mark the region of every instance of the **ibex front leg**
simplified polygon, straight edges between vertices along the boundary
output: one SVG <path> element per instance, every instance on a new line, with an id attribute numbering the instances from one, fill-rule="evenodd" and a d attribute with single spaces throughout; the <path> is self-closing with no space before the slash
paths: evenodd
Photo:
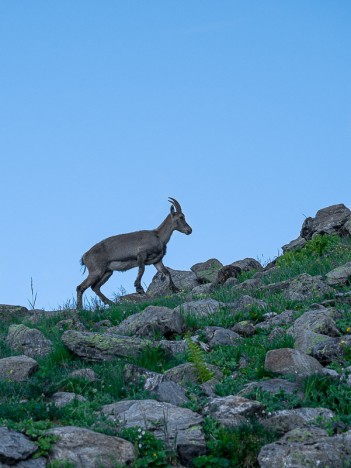
<path id="1" fill-rule="evenodd" d="M 179 292 L 179 290 L 175 285 L 173 282 L 171 275 L 169 271 L 160 260 L 159 262 L 154 264 L 154 265 L 159 272 L 163 274 L 168 278 L 169 286 L 172 292 L 177 293 L 175 292 Z"/>
<path id="2" fill-rule="evenodd" d="M 141 285 L 141 280 L 145 270 L 145 264 L 146 256 L 144 255 L 138 255 L 137 259 L 139 268 L 137 277 L 134 283 L 135 289 L 136 287 L 136 292 L 141 294 L 145 294 L 145 292 L 142 286 Z"/>

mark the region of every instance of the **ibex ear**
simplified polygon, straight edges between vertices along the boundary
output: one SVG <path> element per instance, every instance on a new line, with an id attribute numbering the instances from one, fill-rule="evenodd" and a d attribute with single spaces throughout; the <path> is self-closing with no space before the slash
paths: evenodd
<path id="1" fill-rule="evenodd" d="M 173 204 L 170 209 L 170 212 L 172 216 L 174 215 L 175 211 Z"/>

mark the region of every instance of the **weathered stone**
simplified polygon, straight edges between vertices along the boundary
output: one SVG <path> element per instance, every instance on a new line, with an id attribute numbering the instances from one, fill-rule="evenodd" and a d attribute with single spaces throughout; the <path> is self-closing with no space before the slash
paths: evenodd
<path id="1" fill-rule="evenodd" d="M 327 272 L 326 278 L 327 284 L 331 286 L 341 286 L 350 285 L 351 279 L 351 262 L 349 262 L 345 264 L 334 269 L 328 273 Z"/>
<path id="2" fill-rule="evenodd" d="M 256 324 L 255 328 L 258 329 L 263 330 L 267 330 L 271 328 L 276 327 L 283 325 L 288 325 L 293 323 L 294 321 L 294 316 L 296 312 L 292 310 L 286 310 L 277 315 L 271 316 L 266 318 L 263 322 Z"/>
<path id="3" fill-rule="evenodd" d="M 283 246 L 282 247 L 283 253 L 285 253 L 289 251 L 292 251 L 301 249 L 306 243 L 306 239 L 305 239 L 300 236 L 298 238 Z"/>
<path id="4" fill-rule="evenodd" d="M 229 396 L 210 399 L 204 410 L 205 413 L 213 417 L 221 424 L 228 427 L 233 426 L 237 426 L 247 421 L 248 417 L 259 414 L 261 413 L 264 407 L 261 403 L 238 396 L 229 395 Z"/>
<path id="5" fill-rule="evenodd" d="M 335 415 L 330 409 L 322 408 L 312 408 L 304 407 L 300 408 L 274 411 L 268 417 L 261 420 L 264 425 L 282 435 L 283 434 L 297 428 L 310 427 L 314 426 L 319 427 L 329 421 L 332 421 Z"/>
<path id="6" fill-rule="evenodd" d="M 351 335 L 341 337 L 337 338 L 329 338 L 325 341 L 315 343 L 311 351 L 311 355 L 320 361 L 324 366 L 334 361 L 343 363 L 346 362 L 345 355 L 348 355 L 351 347 Z"/>
<path id="7" fill-rule="evenodd" d="M 246 272 L 252 270 L 263 271 L 263 268 L 260 262 L 252 258 L 244 258 L 246 259 L 239 260 L 232 263 L 231 264 L 232 266 L 236 266 L 240 268 L 241 270 Z"/>
<path id="8" fill-rule="evenodd" d="M 316 359 L 295 349 L 287 348 L 282 348 L 273 350 L 267 352 L 265 360 L 265 369 L 268 371 L 285 375 L 296 374 L 300 377 L 307 376 L 318 373 L 319 374 L 323 374 L 323 367 Z"/>
<path id="9" fill-rule="evenodd" d="M 62 334 L 62 341 L 70 351 L 82 358 L 93 361 L 100 361 L 111 360 L 117 357 L 137 357 L 143 350 L 152 345 L 151 341 L 138 338 L 122 336 L 111 334 L 92 332 L 81 332 L 72 330 L 68 330 Z"/>
<path id="10" fill-rule="evenodd" d="M 206 448 L 205 439 L 201 426 L 203 420 L 202 416 L 188 409 L 173 405 L 169 403 L 152 400 L 125 400 L 113 404 L 102 406 L 102 412 L 107 418 L 112 420 L 123 427 L 133 427 L 138 426 L 153 432 L 156 437 L 165 441 L 169 447 L 173 448 L 175 447 L 181 460 L 184 464 L 189 465 L 194 458 L 205 453 Z"/>
<path id="11" fill-rule="evenodd" d="M 224 345 L 236 345 L 242 341 L 242 338 L 234 331 L 222 327 L 208 326 L 201 329 L 201 334 L 205 336 L 206 341 L 211 348 L 215 346 Z"/>
<path id="12" fill-rule="evenodd" d="M 79 402 L 88 401 L 83 396 L 70 392 L 57 392 L 52 395 L 51 400 L 56 407 L 61 408 L 75 401 L 81 401 Z"/>
<path id="13" fill-rule="evenodd" d="M 239 284 L 239 280 L 235 277 L 231 277 L 229 278 L 225 281 L 224 286 L 229 287 L 234 287 L 238 285 Z"/>
<path id="14" fill-rule="evenodd" d="M 283 293 L 286 298 L 291 300 L 298 301 L 303 301 L 315 297 L 322 297 L 326 294 L 332 293 L 334 290 L 323 281 L 321 276 L 312 276 L 308 274 L 303 273 L 290 281 L 287 289 Z"/>
<path id="15" fill-rule="evenodd" d="M 8 334 L 5 341 L 9 347 L 30 357 L 43 356 L 49 354 L 52 350 L 52 342 L 44 336 L 42 332 L 36 329 L 29 328 L 22 324 L 14 324 L 9 326 Z"/>
<path id="16" fill-rule="evenodd" d="M 13 381 L 19 382 L 24 381 L 37 371 L 39 366 L 36 360 L 24 355 L 19 356 L 13 356 L 5 358 L 0 359 L 0 380 Z"/>
<path id="17" fill-rule="evenodd" d="M 73 378 L 78 378 L 85 379 L 91 382 L 93 382 L 99 380 L 94 370 L 89 368 L 85 368 L 81 369 L 78 369 L 70 373 L 69 376 Z"/>
<path id="18" fill-rule="evenodd" d="M 194 272 L 190 271 L 184 271 L 174 270 L 168 267 L 167 267 L 171 274 L 173 282 L 178 289 L 185 291 L 191 291 L 195 286 L 200 285 Z M 164 296 L 172 294 L 172 292 L 168 286 L 168 281 L 164 275 L 158 272 L 153 278 L 152 281 L 147 290 L 147 294 L 152 297 L 157 296 Z"/>
<path id="19" fill-rule="evenodd" d="M 145 390 L 154 390 L 158 384 L 164 380 L 164 375 L 159 373 L 148 370 L 132 364 L 126 364 L 124 368 L 124 379 L 127 384 L 132 384 L 137 385 L 141 384 Z"/>
<path id="20" fill-rule="evenodd" d="M 184 391 L 180 385 L 175 382 L 171 381 L 161 381 L 154 389 L 152 392 L 153 395 L 155 395 L 158 401 L 170 403 L 174 405 L 182 405 L 185 403 L 189 402 L 189 400 L 186 396 Z"/>
<path id="21" fill-rule="evenodd" d="M 46 460 L 43 456 L 38 458 L 32 458 L 25 460 L 16 463 L 16 468 L 45 468 L 47 465 Z M 12 465 L 5 465 L 1 464 L 0 467 L 2 468 L 6 468 Z"/>
<path id="22" fill-rule="evenodd" d="M 177 307 L 173 310 L 180 312 L 193 315 L 197 317 L 205 317 L 213 314 L 214 313 L 219 311 L 223 304 L 213 299 L 205 299 L 188 302 L 184 303 L 184 304 Z"/>
<path id="23" fill-rule="evenodd" d="M 343 468 L 349 464 L 351 453 L 351 431 L 336 435 L 329 438 L 325 430 L 317 428 L 298 428 L 289 432 L 276 442 L 271 444 L 265 445 L 261 450 L 258 456 L 258 461 L 261 468 L 303 467 L 334 468 Z"/>
<path id="24" fill-rule="evenodd" d="M 245 320 L 246 321 L 241 321 L 236 324 L 232 327 L 232 330 L 242 336 L 247 337 L 253 336 L 256 332 L 256 329 L 252 322 Z"/>
<path id="25" fill-rule="evenodd" d="M 107 332 L 119 335 L 127 335 L 151 337 L 158 333 L 167 338 L 175 334 L 181 334 L 184 330 L 185 326 L 185 322 L 179 309 L 170 309 L 166 307 L 149 306 L 141 312 L 132 315 L 125 319 L 117 326 L 108 329 Z"/>
<path id="26" fill-rule="evenodd" d="M 51 450 L 49 456 L 50 462 L 59 461 L 69 462 L 77 467 L 92 468 L 97 468 L 102 467 L 111 468 L 132 463 L 134 460 L 134 448 L 132 443 L 118 437 L 110 436 L 99 433 L 83 428 L 70 426 L 52 428 L 46 432 L 49 434 L 59 436 L 59 440 L 55 444 Z"/>
<path id="27" fill-rule="evenodd" d="M 30 314 L 30 313 L 26 307 L 19 306 L 15 305 L 12 305 L 0 304 L 0 320 L 4 323 L 13 322 L 14 319 L 21 319 L 25 317 Z"/>
<path id="28" fill-rule="evenodd" d="M 257 289 L 262 286 L 262 280 L 259 278 L 251 278 L 253 279 L 248 279 L 244 281 L 241 283 L 234 285 L 233 288 L 236 291 L 247 291 L 249 292 Z M 227 285 L 227 282 L 224 284 Z"/>
<path id="29" fill-rule="evenodd" d="M 343 204 L 337 204 L 319 210 L 314 218 L 310 217 L 306 218 L 302 226 L 300 236 L 308 240 L 317 234 L 327 234 L 331 235 L 335 234 L 339 235 L 343 233 L 343 227 L 350 218 L 351 216 L 351 211 Z"/>
<path id="30" fill-rule="evenodd" d="M 241 272 L 241 268 L 237 266 L 229 265 L 225 265 L 227 266 L 224 266 L 219 270 L 216 278 L 212 283 L 211 289 L 213 289 L 217 287 L 226 283 L 229 278 L 237 278 L 237 277 Z"/>
<path id="31" fill-rule="evenodd" d="M 87 330 L 85 326 L 81 321 L 76 318 L 70 318 L 59 321 L 55 326 L 56 328 L 61 331 L 72 330 L 72 329 L 78 331 L 85 331 Z"/>
<path id="32" fill-rule="evenodd" d="M 38 446 L 32 442 L 29 438 L 22 434 L 13 430 L 11 430 L 6 427 L 0 427 L 0 462 L 6 464 L 13 465 L 17 462 L 20 462 L 21 460 L 25 460 L 33 454 L 38 450 Z"/>
<path id="33" fill-rule="evenodd" d="M 197 373 L 195 365 L 191 363 L 184 363 L 186 364 L 181 364 L 166 371 L 164 375 L 166 380 L 170 380 L 180 384 L 195 383 L 199 383 L 199 379 Z M 223 378 L 223 374 L 219 368 L 213 365 L 206 363 L 206 368 L 213 374 L 215 378 L 219 379 Z"/>
<path id="34" fill-rule="evenodd" d="M 297 319 L 295 321 L 293 325 L 286 332 L 294 337 L 295 347 L 301 351 L 308 354 L 312 354 L 313 348 L 317 345 L 325 344 L 330 342 L 330 337 L 336 337 L 340 336 L 340 333 L 336 326 L 335 321 L 331 318 L 333 315 L 333 309 L 326 309 L 313 309 L 306 312 Z"/>
<path id="35" fill-rule="evenodd" d="M 206 261 L 207 262 L 198 263 L 192 266 L 191 269 L 196 275 L 197 279 L 200 283 L 212 283 L 216 279 L 218 272 L 223 266 L 221 262 L 214 258 Z"/>
<path id="36" fill-rule="evenodd" d="M 187 344 L 185 340 L 174 341 L 170 340 L 160 340 L 157 344 L 165 353 L 174 356 L 177 354 L 181 353 L 185 353 L 187 350 Z"/>
<path id="37" fill-rule="evenodd" d="M 257 389 L 274 394 L 281 392 L 291 395 L 296 394 L 301 400 L 304 395 L 299 386 L 296 382 L 291 382 L 287 380 L 278 378 L 272 378 L 274 379 L 265 380 L 258 382 L 252 382 L 246 385 L 238 394 L 238 396 L 244 396 L 249 394 L 253 392 Z"/>
<path id="38" fill-rule="evenodd" d="M 191 290 L 192 295 L 206 295 L 210 293 L 212 285 L 210 284 L 212 283 L 205 283 L 207 284 L 202 284 L 195 287 Z"/>

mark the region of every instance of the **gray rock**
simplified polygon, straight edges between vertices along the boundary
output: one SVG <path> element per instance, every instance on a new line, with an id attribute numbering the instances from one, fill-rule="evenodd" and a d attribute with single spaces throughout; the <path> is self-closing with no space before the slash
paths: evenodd
<path id="1" fill-rule="evenodd" d="M 166 402 L 170 403 L 174 405 L 182 405 L 190 401 L 187 398 L 183 389 L 180 385 L 175 382 L 171 381 L 161 381 L 155 388 L 151 394 L 155 395 L 157 400 L 162 402 Z"/>
<path id="2" fill-rule="evenodd" d="M 173 449 L 175 447 L 182 462 L 187 465 L 196 457 L 205 453 L 206 447 L 205 438 L 201 425 L 203 421 L 202 416 L 188 409 L 173 405 L 169 403 L 152 400 L 125 400 L 113 404 L 102 406 L 102 412 L 107 418 L 124 427 L 133 427 L 137 426 L 150 431 L 158 438 L 164 440 L 169 447 Z"/>
<path id="3" fill-rule="evenodd" d="M 158 333 L 167 338 L 175 334 L 181 334 L 185 328 L 185 322 L 179 309 L 175 309 L 173 310 L 166 307 L 149 306 L 142 311 L 142 312 L 134 314 L 122 321 L 118 326 L 108 329 L 107 332 L 119 335 L 127 335 L 151 337 Z"/>
<path id="4" fill-rule="evenodd" d="M 34 458 L 25 460 L 15 464 L 16 468 L 45 468 L 47 465 L 46 460 L 43 456 L 38 458 Z M 1 464 L 0 466 L 6 468 L 4 467 L 12 466 L 10 465 L 3 465 Z"/>
<path id="5" fill-rule="evenodd" d="M 211 283 L 205 283 L 207 284 L 202 284 L 195 287 L 191 290 L 192 295 L 206 295 L 210 293 L 211 291 L 211 287 L 212 287 Z"/>
<path id="6" fill-rule="evenodd" d="M 224 286 L 229 287 L 234 287 L 238 285 L 239 284 L 239 280 L 235 277 L 231 277 L 229 278 L 224 282 Z"/>
<path id="7" fill-rule="evenodd" d="M 265 445 L 261 450 L 258 456 L 258 461 L 261 468 L 301 468 L 306 467 L 331 468 L 343 468 L 349 464 L 351 453 L 351 431 L 331 437 L 328 437 L 326 430 L 315 428 L 298 428 L 289 432 L 276 442 L 271 444 Z"/>
<path id="8" fill-rule="evenodd" d="M 260 262 L 252 258 L 244 258 L 246 259 L 239 260 L 232 263 L 231 264 L 232 266 L 236 266 L 240 268 L 243 271 L 250 271 L 252 270 L 263 271 L 263 268 Z"/>
<path id="9" fill-rule="evenodd" d="M 242 336 L 247 337 L 253 336 L 256 333 L 256 329 L 252 322 L 245 320 L 246 321 L 241 321 L 236 324 L 232 327 L 232 330 Z"/>
<path id="10" fill-rule="evenodd" d="M 246 385 L 238 394 L 238 396 L 244 396 L 249 394 L 253 392 L 257 389 L 274 394 L 281 392 L 292 395 L 296 394 L 301 400 L 304 395 L 300 388 L 296 382 L 291 382 L 287 380 L 278 378 L 272 378 L 274 379 L 265 380 L 258 382 L 252 382 Z"/>
<path id="11" fill-rule="evenodd" d="M 20 382 L 24 381 L 28 378 L 35 372 L 38 370 L 38 363 L 34 359 L 24 355 L 19 356 L 13 356 L 5 358 L 0 359 L 0 380 L 13 381 Z"/>
<path id="12" fill-rule="evenodd" d="M 168 267 L 167 267 L 171 274 L 173 282 L 178 289 L 185 291 L 191 291 L 195 286 L 199 285 L 197 278 L 195 273 L 191 271 L 184 271 L 174 270 Z M 147 290 L 147 295 L 152 297 L 157 296 L 164 296 L 172 294 L 172 292 L 168 286 L 168 282 L 162 273 L 158 273 L 153 277 L 152 281 Z"/>
<path id="13" fill-rule="evenodd" d="M 38 446 L 32 442 L 29 438 L 22 434 L 13 430 L 11 430 L 6 427 L 0 427 L 0 462 L 12 465 L 23 460 L 25 460 L 33 454 L 38 450 Z"/>
<path id="14" fill-rule="evenodd" d="M 221 262 L 214 258 L 206 261 L 207 262 L 198 263 L 192 266 L 191 269 L 196 275 L 197 279 L 200 283 L 212 283 L 216 279 L 218 272 L 223 266 Z"/>
<path id="15" fill-rule="evenodd" d="M 86 368 L 82 369 L 78 369 L 70 373 L 69 376 L 73 378 L 78 378 L 85 379 L 91 382 L 93 382 L 99 380 L 94 370 L 89 368 Z"/>
<path id="16" fill-rule="evenodd" d="M 289 282 L 289 286 L 284 292 L 284 296 L 288 299 L 296 301 L 303 301 L 315 297 L 322 297 L 326 294 L 334 292 L 332 291 L 334 290 L 323 281 L 321 276 L 312 276 L 308 274 L 303 273 Z"/>
<path id="17" fill-rule="evenodd" d="M 339 235 L 343 234 L 343 227 L 347 221 L 349 221 L 351 214 L 350 210 L 343 204 L 337 204 L 319 210 L 314 218 L 310 217 L 306 218 L 302 226 L 300 236 L 308 240 L 317 234 L 328 234 L 332 235 L 335 234 Z"/>
<path id="18" fill-rule="evenodd" d="M 87 468 L 114 468 L 118 466 L 129 464 L 134 461 L 134 448 L 132 443 L 118 437 L 110 436 L 99 433 L 83 428 L 70 426 L 52 428 L 46 433 L 59 436 L 59 440 L 55 444 L 50 452 L 49 459 L 51 463 L 55 461 L 62 461 L 69 462 L 75 466 Z"/>
<path id="19" fill-rule="evenodd" d="M 28 315 L 30 314 L 30 313 L 26 307 L 19 306 L 15 305 L 12 305 L 0 304 L 0 320 L 4 323 L 13 322 L 14 319 L 22 319 Z"/>
<path id="20" fill-rule="evenodd" d="M 292 251 L 301 249 L 306 243 L 306 239 L 305 239 L 300 236 L 298 238 L 283 246 L 282 247 L 283 253 L 285 253 L 289 251 Z"/>
<path id="21" fill-rule="evenodd" d="M 124 368 L 124 379 L 127 384 L 142 385 L 145 390 L 154 390 L 158 385 L 158 384 L 164 380 L 165 376 L 162 374 L 148 370 L 132 364 L 126 364 Z"/>
<path id="22" fill-rule="evenodd" d="M 180 353 L 185 353 L 187 350 L 187 344 L 185 340 L 174 341 L 170 340 L 160 340 L 157 344 L 165 353 L 171 356 L 174 356 Z"/>
<path id="23" fill-rule="evenodd" d="M 182 385 L 189 383 L 199 383 L 199 380 L 195 365 L 191 363 L 184 363 L 186 364 L 181 364 L 170 369 L 166 371 L 164 375 L 166 380 L 170 380 Z M 219 368 L 213 365 L 206 363 L 206 366 L 209 371 L 212 372 L 215 378 L 219 379 L 223 378 L 223 374 Z"/>
<path id="24" fill-rule="evenodd" d="M 233 287 L 235 291 L 252 291 L 257 289 L 262 286 L 262 280 L 259 278 L 251 278 L 253 279 L 248 279 L 244 281 L 241 283 L 234 285 Z M 229 280 L 224 284 L 226 285 Z"/>
<path id="25" fill-rule="evenodd" d="M 336 337 L 340 336 L 340 333 L 336 326 L 335 322 L 332 318 L 333 314 L 333 309 L 313 309 L 306 312 L 296 320 L 292 326 L 286 332 L 294 337 L 295 347 L 304 353 L 311 354 L 313 349 L 316 345 L 325 344 L 330 342 L 330 337 Z"/>
<path id="26" fill-rule="evenodd" d="M 216 279 L 212 282 L 211 289 L 212 290 L 221 285 L 225 284 L 228 280 L 230 278 L 237 278 L 237 277 L 241 272 L 242 271 L 240 267 L 231 265 L 226 265 L 221 268 L 218 272 Z"/>
<path id="27" fill-rule="evenodd" d="M 348 361 L 345 357 L 349 352 L 351 345 L 351 336 L 347 335 L 339 338 L 329 338 L 325 341 L 315 343 L 311 351 L 311 355 L 320 361 L 324 366 L 334 361 L 343 363 Z"/>
<path id="28" fill-rule="evenodd" d="M 219 311 L 223 304 L 213 299 L 205 299 L 188 302 L 184 303 L 184 304 L 177 307 L 173 310 L 180 312 L 193 315 L 197 317 L 206 317 L 215 313 Z"/>
<path id="29" fill-rule="evenodd" d="M 312 426 L 319 427 L 329 421 L 330 423 L 336 415 L 329 409 L 323 408 L 312 408 L 304 407 L 302 408 L 274 411 L 266 418 L 261 420 L 262 424 L 271 429 L 277 432 L 281 435 L 296 428 L 310 427 Z"/>
<path id="30" fill-rule="evenodd" d="M 57 392 L 52 395 L 51 400 L 56 407 L 61 408 L 62 408 L 75 401 L 88 401 L 83 396 L 70 392 Z"/>
<path id="31" fill-rule="evenodd" d="M 79 319 L 75 318 L 69 318 L 59 321 L 55 326 L 56 328 L 61 331 L 72 330 L 81 331 L 85 331 L 87 330 L 85 326 Z"/>
<path id="32" fill-rule="evenodd" d="M 229 395 L 225 397 L 219 397 L 210 399 L 204 410 L 205 414 L 209 415 L 216 419 L 221 424 L 228 427 L 237 426 L 247 421 L 248 417 L 260 414 L 263 410 L 264 407 L 261 403 L 238 396 Z"/>
<path id="33" fill-rule="evenodd" d="M 234 331 L 222 327 L 210 326 L 202 328 L 201 332 L 206 338 L 207 343 L 211 348 L 215 346 L 224 345 L 236 345 L 242 341 L 242 339 L 240 335 Z"/>
<path id="34" fill-rule="evenodd" d="M 261 330 L 270 330 L 268 329 L 275 327 L 273 328 L 278 327 L 282 325 L 288 325 L 293 323 L 294 321 L 294 316 L 296 312 L 292 310 L 286 310 L 277 315 L 271 316 L 266 318 L 263 322 L 256 324 L 255 328 Z"/>
<path id="35" fill-rule="evenodd" d="M 303 377 L 315 374 L 323 374 L 323 367 L 316 359 L 295 349 L 286 348 L 272 350 L 267 352 L 265 360 L 265 369 L 268 371 L 285 375 L 296 374 L 300 377 Z"/>
<path id="36" fill-rule="evenodd" d="M 82 332 L 71 330 L 63 332 L 62 341 L 71 352 L 82 358 L 93 361 L 100 361 L 111 360 L 117 357 L 137 357 L 143 350 L 152 345 L 151 341 L 138 338 L 122 336 L 111 334 L 92 332 Z"/>
<path id="37" fill-rule="evenodd" d="M 342 286 L 349 285 L 351 280 L 351 262 L 349 262 L 345 264 L 334 269 L 328 273 L 327 272 L 326 278 L 327 284 L 331 286 Z"/>
<path id="38" fill-rule="evenodd" d="M 44 356 L 48 354 L 52 351 L 52 342 L 44 336 L 42 332 L 36 329 L 29 328 L 22 324 L 14 324 L 9 326 L 8 334 L 5 341 L 10 348 L 14 350 L 22 353 L 30 357 Z"/>

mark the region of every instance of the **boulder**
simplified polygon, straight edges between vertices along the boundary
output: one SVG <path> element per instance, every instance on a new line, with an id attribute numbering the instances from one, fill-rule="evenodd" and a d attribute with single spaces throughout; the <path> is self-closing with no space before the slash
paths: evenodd
<path id="1" fill-rule="evenodd" d="M 303 301 L 315 297 L 321 297 L 328 293 L 332 293 L 334 290 L 323 281 L 321 276 L 312 276 L 308 274 L 304 273 L 289 281 L 288 288 L 284 292 L 284 296 L 288 299 L 295 301 Z"/>
<path id="2" fill-rule="evenodd" d="M 284 410 L 273 411 L 267 418 L 261 419 L 262 424 L 266 427 L 271 429 L 281 435 L 296 428 L 311 427 L 317 427 L 324 426 L 328 422 L 332 422 L 336 415 L 330 409 L 324 408 L 314 408 L 304 407 L 302 408 Z"/>
<path id="3" fill-rule="evenodd" d="M 165 441 L 170 448 L 176 449 L 182 463 L 189 465 L 195 457 L 205 454 L 206 446 L 204 434 L 201 425 L 204 419 L 200 415 L 186 408 L 182 408 L 165 402 L 160 402 L 153 400 L 125 400 L 119 402 L 103 406 L 101 411 L 106 417 L 122 427 L 140 427 L 146 430 L 153 432 L 156 437 Z"/>
<path id="4" fill-rule="evenodd" d="M 256 329 L 252 322 L 245 320 L 246 321 L 241 321 L 234 325 L 232 328 L 233 331 L 244 337 L 248 337 L 252 336 L 256 333 Z"/>
<path id="5" fill-rule="evenodd" d="M 238 394 L 238 396 L 245 396 L 253 392 L 257 389 L 260 389 L 261 391 L 268 392 L 272 394 L 276 394 L 280 392 L 283 392 L 290 395 L 296 394 L 301 400 L 304 396 L 299 386 L 296 382 L 291 382 L 287 380 L 279 378 L 272 378 L 274 379 L 263 380 L 259 382 L 253 382 L 246 384 L 244 388 Z"/>
<path id="6" fill-rule="evenodd" d="M 68 462 L 74 466 L 88 468 L 98 468 L 103 466 L 105 468 L 114 468 L 117 466 L 123 466 L 130 464 L 134 461 L 134 449 L 133 444 L 121 438 L 102 434 L 84 428 L 71 426 L 53 428 L 47 431 L 47 434 L 58 436 L 59 439 L 50 451 L 49 459 L 50 463 L 56 462 L 58 467 L 60 462 Z"/>
<path id="7" fill-rule="evenodd" d="M 344 204 L 337 204 L 319 210 L 314 218 L 310 217 L 306 218 L 302 226 L 300 236 L 305 239 L 308 240 L 317 234 L 342 235 L 344 225 L 350 220 L 351 212 Z"/>
<path id="8" fill-rule="evenodd" d="M 226 304 L 227 307 L 229 307 L 232 313 L 239 312 L 243 311 L 241 312 L 250 311 L 253 307 L 256 308 L 263 309 L 267 308 L 267 303 L 261 300 L 252 297 L 248 295 L 243 295 L 236 301 L 234 303 Z"/>
<path id="9" fill-rule="evenodd" d="M 227 345 L 227 346 L 239 344 L 242 340 L 240 335 L 234 331 L 222 327 L 210 326 L 206 326 L 201 331 L 201 335 L 205 335 L 206 341 L 210 347 Z"/>
<path id="10" fill-rule="evenodd" d="M 72 392 L 57 392 L 52 395 L 51 400 L 56 407 L 61 408 L 62 408 L 75 401 L 81 401 L 79 402 L 88 401 L 83 396 L 76 394 Z"/>
<path id="11" fill-rule="evenodd" d="M 281 348 L 279 349 L 271 350 L 267 352 L 265 360 L 265 369 L 268 371 L 285 375 L 296 374 L 300 377 L 304 377 L 315 374 L 323 374 L 323 366 L 314 358 L 295 349 L 287 348 Z"/>
<path id="12" fill-rule="evenodd" d="M 211 290 L 218 286 L 225 284 L 229 278 L 237 278 L 237 277 L 241 272 L 242 271 L 240 267 L 232 265 L 226 265 L 221 268 L 218 272 L 217 276 L 213 282 L 211 288 Z"/>
<path id="13" fill-rule="evenodd" d="M 69 375 L 69 377 L 73 378 L 77 378 L 84 379 L 88 381 L 93 382 L 99 380 L 94 370 L 89 368 L 84 368 L 82 369 L 78 369 L 74 371 L 72 371 Z"/>
<path id="14" fill-rule="evenodd" d="M 26 436 L 16 431 L 9 429 L 6 427 L 0 427 L 0 464 L 7 464 L 4 466 L 13 465 L 27 459 L 38 450 L 38 446 L 34 443 Z"/>
<path id="15" fill-rule="evenodd" d="M 223 266 L 221 262 L 213 258 L 206 261 L 207 262 L 198 263 L 192 266 L 191 269 L 194 272 L 199 283 L 212 283 L 216 279 L 218 272 Z"/>
<path id="16" fill-rule="evenodd" d="M 250 291 L 255 290 L 261 287 L 262 285 L 262 280 L 259 278 L 251 278 L 253 279 L 248 279 L 244 281 L 241 283 L 234 285 L 233 286 L 234 291 Z M 230 279 L 226 281 L 225 285 L 229 285 L 227 284 Z"/>
<path id="17" fill-rule="evenodd" d="M 350 285 L 351 281 L 351 262 L 347 262 L 347 263 L 332 270 L 328 273 L 326 275 L 326 280 L 327 284 L 333 287 L 337 286 L 341 286 Z"/>
<path id="18" fill-rule="evenodd" d="M 37 362 L 34 359 L 24 355 L 14 356 L 0 359 L 0 380 L 13 381 L 20 382 L 24 381 L 30 377 L 33 373 L 37 371 L 39 367 Z"/>
<path id="19" fill-rule="evenodd" d="M 215 313 L 219 311 L 224 304 L 213 299 L 209 298 L 210 299 L 204 299 L 193 301 L 187 302 L 181 305 L 176 307 L 174 310 L 180 313 L 183 312 L 183 313 L 193 315 L 197 317 L 206 317 Z"/>
<path id="20" fill-rule="evenodd" d="M 261 403 L 238 396 L 229 395 L 225 397 L 218 397 L 210 399 L 204 409 L 204 413 L 213 417 L 221 424 L 227 427 L 238 426 L 246 422 L 250 416 L 261 414 L 264 407 Z"/>
<path id="21" fill-rule="evenodd" d="M 30 313 L 26 307 L 14 305 L 0 304 L 0 318 L 1 322 L 6 323 L 10 323 L 14 321 L 14 319 L 22 319 L 30 314 Z"/>
<path id="22" fill-rule="evenodd" d="M 298 250 L 305 246 L 306 242 L 307 242 L 306 239 L 305 239 L 300 236 L 298 238 L 283 246 L 282 245 L 282 249 L 283 253 L 290 251 Z"/>
<path id="23" fill-rule="evenodd" d="M 9 326 L 8 334 L 5 341 L 10 348 L 23 354 L 30 357 L 44 356 L 48 354 L 52 351 L 52 342 L 44 336 L 42 332 L 34 328 L 34 329 L 29 328 L 22 324 L 14 324 Z"/>
<path id="24" fill-rule="evenodd" d="M 230 264 L 233 266 L 239 267 L 241 270 L 247 272 L 252 270 L 263 271 L 263 267 L 260 262 L 252 258 L 244 258 L 246 259 L 239 260 L 232 263 Z"/>
<path id="25" fill-rule="evenodd" d="M 175 382 L 171 381 L 161 381 L 154 389 L 151 394 L 154 395 L 158 401 L 170 403 L 174 405 L 182 405 L 190 401 L 187 398 L 183 389 L 180 385 Z"/>
<path id="26" fill-rule="evenodd" d="M 186 352 L 188 348 L 187 344 L 185 340 L 160 340 L 157 344 L 165 353 L 171 356 L 174 356 L 180 353 L 184 353 Z"/>
<path id="27" fill-rule="evenodd" d="M 167 338 L 171 337 L 173 335 L 182 333 L 185 328 L 185 322 L 179 309 L 170 309 L 166 307 L 152 306 L 148 306 L 141 312 L 131 315 L 120 323 L 118 326 L 112 327 L 105 331 L 108 333 L 113 333 L 119 335 L 127 335 L 151 337 L 158 333 Z"/>
<path id="28" fill-rule="evenodd" d="M 158 384 L 164 380 L 164 375 L 156 372 L 150 371 L 146 369 L 140 367 L 133 364 L 126 364 L 124 368 L 124 379 L 126 384 L 140 385 L 141 383 L 145 390 L 154 390 L 158 385 Z"/>
<path id="29" fill-rule="evenodd" d="M 195 286 L 199 285 L 196 275 L 193 271 L 186 271 L 174 270 L 168 267 L 167 267 L 171 274 L 173 282 L 178 289 L 185 291 L 191 291 Z M 153 278 L 152 281 L 147 290 L 147 295 L 152 297 L 157 296 L 165 296 L 173 294 L 168 285 L 168 281 L 163 274 L 158 272 Z"/>
<path id="30" fill-rule="evenodd" d="M 164 375 L 166 380 L 170 380 L 177 383 L 182 385 L 189 383 L 199 383 L 199 380 L 196 368 L 194 364 L 188 362 L 174 367 L 166 371 Z M 206 363 L 206 368 L 213 374 L 215 378 L 219 379 L 223 378 L 223 374 L 220 369 L 216 366 Z"/>
<path id="31" fill-rule="evenodd" d="M 257 324 L 256 324 L 255 328 L 259 330 L 269 330 L 269 329 L 278 327 L 284 325 L 288 325 L 294 323 L 295 318 L 293 317 L 296 313 L 295 311 L 291 310 L 285 310 L 278 315 L 268 316 L 267 317 L 264 321 Z"/>
<path id="32" fill-rule="evenodd" d="M 258 457 L 259 467 L 264 468 L 299 467 L 338 468 L 343 468 L 349 464 L 351 453 L 351 431 L 331 437 L 328 436 L 325 430 L 317 428 L 297 428 L 287 433 L 280 439 L 276 442 L 264 446 L 260 451 Z"/>
<path id="33" fill-rule="evenodd" d="M 142 339 L 135 337 L 129 337 L 111 334 L 92 332 L 83 332 L 71 330 L 66 330 L 62 336 L 62 340 L 66 347 L 73 353 L 82 358 L 92 361 L 99 361 L 112 360 L 118 357 L 137 357 L 145 348 L 152 346 L 152 341 Z"/>

